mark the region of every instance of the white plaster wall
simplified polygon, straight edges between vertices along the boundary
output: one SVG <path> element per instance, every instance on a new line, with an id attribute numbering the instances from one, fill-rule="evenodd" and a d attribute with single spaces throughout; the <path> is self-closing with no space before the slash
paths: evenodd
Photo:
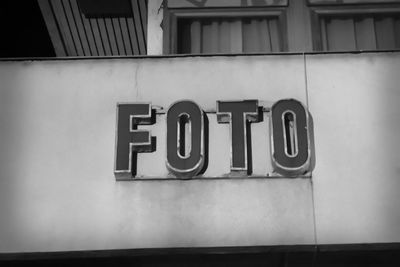
<path id="1" fill-rule="evenodd" d="M 93 60 L 0 62 L 0 123 L 1 127 L 0 160 L 0 252 L 23 252 L 168 247 L 239 246 L 301 244 L 315 243 L 311 179 L 241 179 L 164 181 L 116 182 L 113 174 L 116 108 L 118 101 L 150 101 L 165 108 L 175 100 L 188 98 L 196 100 L 204 109 L 215 108 L 216 99 L 259 99 L 273 102 L 284 97 L 294 97 L 306 102 L 303 56 L 251 56 L 247 57 L 161 58 Z M 151 166 L 164 162 L 164 158 L 160 156 L 148 161 L 141 160 L 138 164 Z M 226 130 L 220 131 L 215 130 L 209 140 L 227 138 Z M 226 161 L 230 155 L 222 155 Z"/>
<path id="2" fill-rule="evenodd" d="M 345 243 L 400 242 L 400 144 L 399 140 L 400 134 L 400 53 L 380 53 L 380 54 L 336 55 L 319 55 L 307 56 L 307 68 L 309 107 L 314 119 L 316 156 L 317 160 L 313 178 L 318 243 Z"/>
<path id="3" fill-rule="evenodd" d="M 304 56 L 257 56 L 131 59 L 13 62 L 0 62 L 0 252 L 79 250 L 158 247 L 282 245 L 289 244 L 331 244 L 400 242 L 400 179 L 399 152 L 400 120 L 400 53 L 380 53 L 376 54 L 357 54 L 307 55 L 304 63 Z M 113 175 L 116 101 L 149 101 L 164 107 L 179 99 L 188 98 L 196 100 L 204 109 L 214 109 L 216 99 L 261 99 L 267 104 L 286 97 L 294 97 L 308 104 L 314 121 L 316 164 L 312 180 L 308 179 L 239 179 L 171 181 L 116 182 Z M 223 140 L 226 136 L 225 125 L 213 124 L 210 140 Z M 150 160 L 139 155 L 139 165 L 149 169 L 164 160 L 161 154 Z M 218 149 L 221 156 L 213 158 L 213 162 L 229 159 Z"/>

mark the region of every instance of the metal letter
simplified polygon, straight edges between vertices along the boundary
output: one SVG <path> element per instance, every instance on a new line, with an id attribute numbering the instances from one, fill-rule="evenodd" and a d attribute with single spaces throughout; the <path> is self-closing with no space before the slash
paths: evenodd
<path id="1" fill-rule="evenodd" d="M 200 107 L 194 102 L 188 100 L 184 100 L 175 103 L 170 106 L 167 112 L 167 154 L 166 165 L 169 171 L 178 178 L 190 178 L 199 174 L 203 168 L 205 160 L 205 146 L 204 141 L 205 137 L 204 118 L 204 114 Z M 188 132 L 184 132 L 187 127 Z M 191 139 L 188 143 L 186 139 Z M 189 136 L 191 138 L 185 138 Z"/>
<path id="2" fill-rule="evenodd" d="M 124 180 L 133 178 L 136 174 L 136 163 L 137 153 L 147 152 L 151 152 L 155 151 L 155 137 L 151 136 L 151 132 L 146 130 L 137 130 L 137 125 L 154 124 L 154 116 L 152 116 L 151 103 L 117 103 L 117 126 L 116 141 L 115 164 L 114 174 L 117 180 Z"/>
<path id="3" fill-rule="evenodd" d="M 310 126 L 308 112 L 301 102 L 293 99 L 285 99 L 277 102 L 271 107 L 270 132 L 270 141 L 272 165 L 277 173 L 287 176 L 295 176 L 304 174 L 310 170 L 311 154 L 310 133 L 309 128 Z"/>
<path id="4" fill-rule="evenodd" d="M 251 169 L 249 165 L 251 165 L 251 145 L 250 140 L 251 142 L 250 122 L 259 122 L 261 117 L 259 113 L 257 100 L 244 100 L 246 101 L 229 102 L 217 101 L 217 119 L 218 123 L 230 123 L 231 147 L 231 171 L 240 172 L 247 174 L 251 174 Z"/>

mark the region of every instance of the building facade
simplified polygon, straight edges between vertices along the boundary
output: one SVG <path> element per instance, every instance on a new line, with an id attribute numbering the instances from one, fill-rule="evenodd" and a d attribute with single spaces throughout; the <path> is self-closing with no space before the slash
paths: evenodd
<path id="1" fill-rule="evenodd" d="M 398 266 L 400 250 L 400 172 L 397 140 L 400 133 L 400 1 L 350 0 L 276 0 L 254 1 L 195 0 L 143 1 L 40 0 L 36 2 L 53 50 L 54 58 L 9 58 L 0 60 L 0 121 L 1 125 L 0 198 L 0 261 L 11 266 L 43 265 L 158 266 Z"/>

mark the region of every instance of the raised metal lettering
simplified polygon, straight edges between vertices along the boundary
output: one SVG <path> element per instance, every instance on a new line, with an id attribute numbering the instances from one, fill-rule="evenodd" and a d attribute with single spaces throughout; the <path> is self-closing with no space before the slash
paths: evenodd
<path id="1" fill-rule="evenodd" d="M 309 129 L 309 115 L 307 110 L 300 101 L 292 99 L 286 99 L 276 102 L 271 108 L 270 131 L 270 142 L 272 163 L 275 172 L 287 176 L 296 176 L 304 174 L 310 171 L 311 154 L 310 143 L 311 139 Z"/>
<path id="2" fill-rule="evenodd" d="M 202 171 L 205 161 L 205 140 L 204 113 L 196 103 L 188 100 L 184 100 L 175 103 L 170 106 L 167 112 L 167 154 L 166 165 L 171 174 L 179 178 L 190 178 L 197 175 Z"/>
<path id="3" fill-rule="evenodd" d="M 116 148 L 114 174 L 117 180 L 123 180 L 130 179 L 136 176 L 136 163 L 137 153 L 148 152 L 154 152 L 156 138 L 151 136 L 151 132 L 146 130 L 137 130 L 137 125 L 154 124 L 155 122 L 155 118 L 152 114 L 151 103 L 119 103 L 117 106 L 117 121 Z"/>
<path id="4" fill-rule="evenodd" d="M 245 174 L 251 174 L 252 171 L 249 165 L 251 165 L 251 142 L 250 144 L 251 134 L 250 122 L 259 122 L 261 117 L 258 108 L 258 100 L 247 100 L 243 101 L 233 101 L 231 102 L 217 101 L 217 119 L 218 123 L 230 123 L 231 149 L 231 154 L 230 158 L 231 164 L 230 170 L 234 172 L 242 172 Z"/>

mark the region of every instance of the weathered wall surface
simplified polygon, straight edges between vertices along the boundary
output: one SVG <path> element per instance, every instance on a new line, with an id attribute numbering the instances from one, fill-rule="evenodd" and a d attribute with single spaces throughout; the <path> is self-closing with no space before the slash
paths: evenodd
<path id="1" fill-rule="evenodd" d="M 398 140 L 400 133 L 400 55 L 396 53 L 381 54 L 341 55 L 330 56 L 316 55 L 307 57 L 307 67 L 309 108 L 314 117 L 317 163 L 313 176 L 313 180 L 316 214 L 317 239 L 319 243 L 351 243 L 400 242 L 400 153 L 400 144 Z"/>
<path id="2" fill-rule="evenodd" d="M 295 55 L 287 56 L 258 56 L 130 59 L 12 62 L 0 62 L 0 121 L 1 129 L 0 152 L 0 252 L 78 250 L 163 247 L 239 246 L 336 243 L 399 242 L 400 201 L 396 190 L 400 188 L 397 138 L 400 134 L 399 109 L 396 104 L 400 98 L 399 53 L 383 54 L 308 56 Z M 215 100 L 258 99 L 267 105 L 283 98 L 295 98 L 308 105 L 314 119 L 316 166 L 312 178 L 290 179 L 286 178 L 252 179 L 245 178 L 225 179 L 116 182 L 113 176 L 116 108 L 116 102 L 147 101 L 165 108 L 178 99 L 193 99 L 205 110 L 215 109 Z M 210 119 L 210 164 L 220 163 L 222 170 L 229 166 L 228 125 L 221 125 Z M 158 139 L 158 153 L 139 155 L 138 164 L 143 172 L 165 167 L 162 126 L 153 125 Z M 256 140 L 262 137 L 264 123 L 254 129 L 253 147 L 257 147 Z M 269 153 L 267 141 L 253 151 L 258 154 Z"/>

